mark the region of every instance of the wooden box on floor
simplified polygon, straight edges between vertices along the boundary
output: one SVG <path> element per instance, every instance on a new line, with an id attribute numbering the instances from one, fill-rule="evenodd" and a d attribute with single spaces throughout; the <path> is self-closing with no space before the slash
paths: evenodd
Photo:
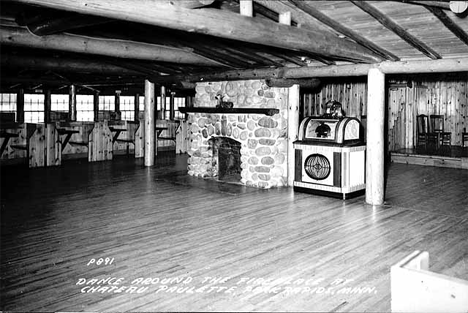
<path id="1" fill-rule="evenodd" d="M 391 306 L 392 312 L 468 312 L 468 281 L 432 272 L 429 271 L 429 256 L 428 252 L 415 251 L 411 254 L 395 265 L 391 267 Z"/>

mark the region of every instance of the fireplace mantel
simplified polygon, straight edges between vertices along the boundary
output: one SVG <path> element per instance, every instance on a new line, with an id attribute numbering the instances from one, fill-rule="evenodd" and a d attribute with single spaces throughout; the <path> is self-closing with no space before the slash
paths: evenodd
<path id="1" fill-rule="evenodd" d="M 264 114 L 270 116 L 272 116 L 279 113 L 279 109 L 269 108 L 226 108 L 204 107 L 192 107 L 188 108 L 184 107 L 179 107 L 179 111 L 182 113 L 206 113 L 237 114 Z"/>

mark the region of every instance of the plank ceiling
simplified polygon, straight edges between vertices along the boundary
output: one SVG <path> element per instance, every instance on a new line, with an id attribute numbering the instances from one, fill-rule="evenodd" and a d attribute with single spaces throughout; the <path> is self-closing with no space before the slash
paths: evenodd
<path id="1" fill-rule="evenodd" d="M 280 71 L 285 68 L 327 66 L 331 65 L 462 58 L 468 57 L 468 19 L 465 14 L 456 14 L 450 10 L 448 1 L 343 1 L 253 0 L 253 17 L 240 16 L 240 0 L 100 0 L 87 1 L 83 0 L 26 0 L 0 1 L 1 37 L 1 90 L 19 88 L 46 88 L 59 89 L 72 84 L 91 89 L 142 87 L 144 79 L 181 89 L 205 76 L 226 72 L 239 71 L 239 77 L 254 70 Z M 286 17 L 291 14 L 291 26 L 279 24 L 279 16 Z"/>

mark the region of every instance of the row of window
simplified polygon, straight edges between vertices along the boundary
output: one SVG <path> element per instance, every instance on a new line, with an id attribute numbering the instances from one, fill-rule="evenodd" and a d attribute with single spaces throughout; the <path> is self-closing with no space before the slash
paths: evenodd
<path id="1" fill-rule="evenodd" d="M 44 122 L 44 105 L 45 95 L 41 94 L 24 94 L 24 114 L 25 122 L 30 123 L 39 123 Z M 76 95 L 77 117 L 77 121 L 93 121 L 94 117 L 94 99 L 93 95 Z M 120 111 L 122 120 L 135 120 L 135 97 L 131 96 L 120 96 Z M 0 112 L 11 112 L 16 113 L 17 107 L 17 93 L 1 93 L 0 104 Z M 69 95 L 59 94 L 51 94 L 51 110 L 56 111 L 69 112 Z M 115 96 L 99 96 L 99 111 L 115 111 Z M 185 98 L 181 97 L 175 97 L 174 101 L 175 119 L 184 119 L 184 114 L 180 113 L 178 107 L 185 107 Z M 165 116 L 168 120 L 170 112 L 170 97 L 166 97 Z M 144 111 L 144 96 L 139 96 L 139 110 Z M 157 110 L 161 110 L 161 97 L 157 97 Z"/>

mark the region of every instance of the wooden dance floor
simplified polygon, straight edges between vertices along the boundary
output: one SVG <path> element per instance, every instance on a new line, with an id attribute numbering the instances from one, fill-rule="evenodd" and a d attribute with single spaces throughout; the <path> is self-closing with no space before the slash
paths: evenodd
<path id="1" fill-rule="evenodd" d="M 56 168 L 26 169 L 5 166 L 1 171 L 1 311 L 139 311 L 265 311 L 390 312 L 390 267 L 415 250 L 429 251 L 432 271 L 468 280 L 468 171 L 462 170 L 392 163 L 389 168 L 386 184 L 386 205 L 379 207 L 366 206 L 363 196 L 344 201 L 338 199 L 294 192 L 289 188 L 262 190 L 190 177 L 185 174 L 186 156 L 160 156 L 156 167 L 144 168 L 141 161 L 121 156 L 110 162 L 93 163 L 69 161 Z"/>

